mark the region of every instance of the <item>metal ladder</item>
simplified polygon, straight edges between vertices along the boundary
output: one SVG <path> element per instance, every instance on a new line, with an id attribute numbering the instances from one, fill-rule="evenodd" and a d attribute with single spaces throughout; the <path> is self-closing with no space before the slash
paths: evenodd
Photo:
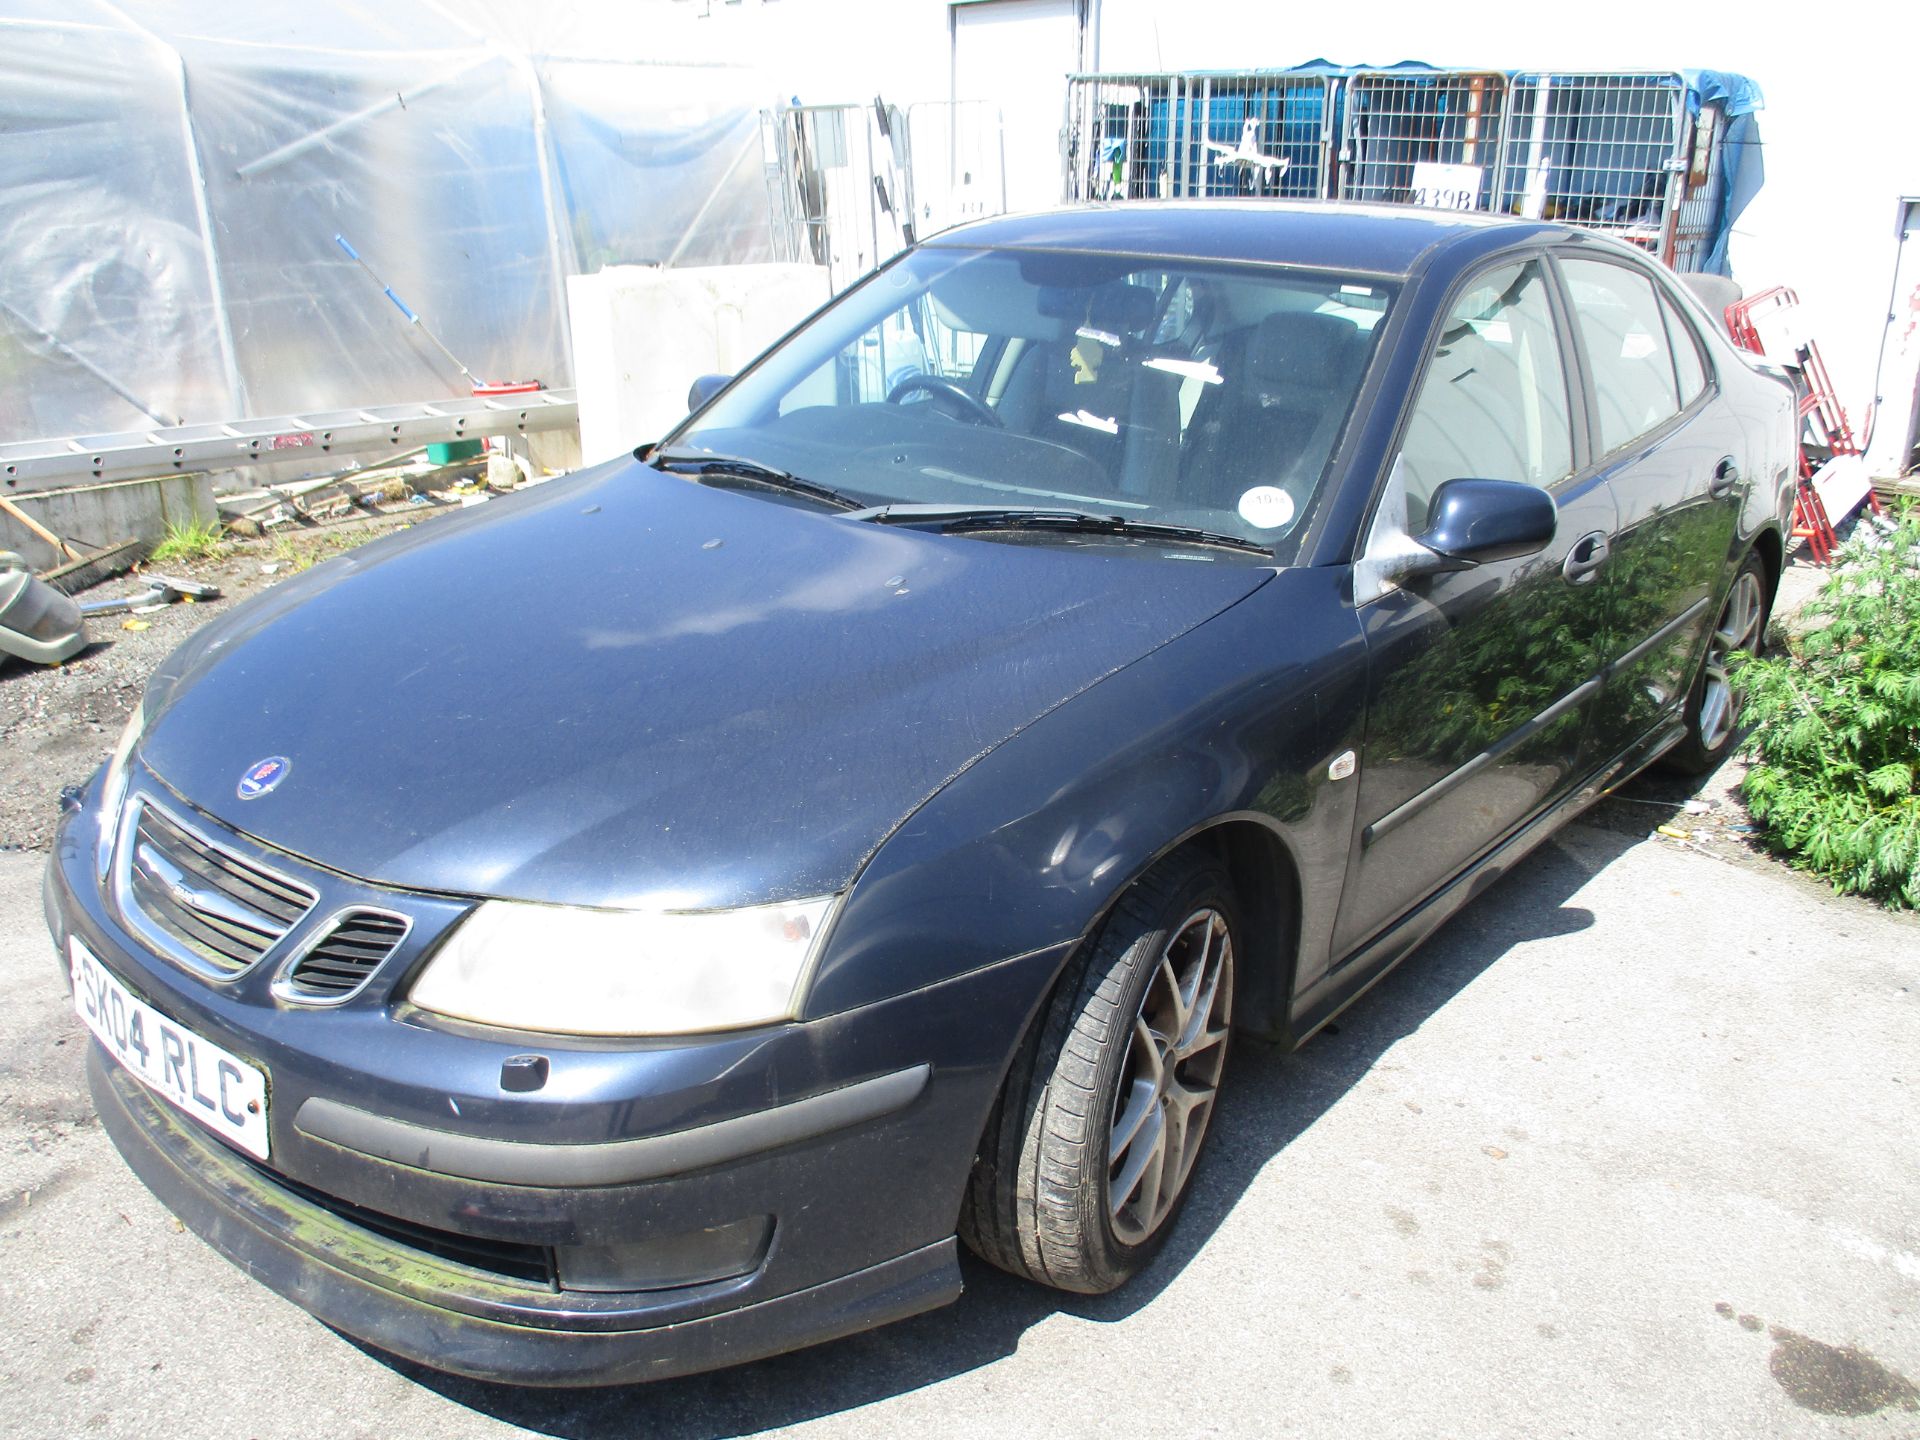
<path id="1" fill-rule="evenodd" d="M 67 482 L 142 478 L 173 473 L 199 473 L 246 467 L 323 471 L 331 458 L 372 451 L 400 451 L 431 443 L 569 428 L 579 422 L 575 390 L 560 389 L 474 396 L 122 432 L 0 443 L 0 493 L 23 494 Z"/>

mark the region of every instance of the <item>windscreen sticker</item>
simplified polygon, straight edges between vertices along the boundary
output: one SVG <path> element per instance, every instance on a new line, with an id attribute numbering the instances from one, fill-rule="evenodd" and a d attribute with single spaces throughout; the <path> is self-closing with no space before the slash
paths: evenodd
<path id="1" fill-rule="evenodd" d="M 1274 486 L 1256 486 L 1243 493 L 1238 502 L 1237 510 L 1243 520 L 1258 529 L 1277 529 L 1291 522 L 1295 512 L 1294 502 L 1286 491 Z"/>

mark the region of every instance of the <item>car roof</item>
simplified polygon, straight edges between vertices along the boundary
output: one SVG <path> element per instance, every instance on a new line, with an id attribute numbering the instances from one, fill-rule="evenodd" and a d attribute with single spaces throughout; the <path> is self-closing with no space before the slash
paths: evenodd
<path id="1" fill-rule="evenodd" d="M 1500 229 L 1516 242 L 1540 235 L 1560 236 L 1569 233 L 1564 226 L 1471 212 L 1441 211 L 1409 206 L 1258 200 L 1194 200 L 1092 204 L 985 219 L 944 230 L 924 243 L 935 246 L 1071 250 L 1156 257 L 1285 264 L 1391 276 L 1406 276 L 1427 252 Z"/>

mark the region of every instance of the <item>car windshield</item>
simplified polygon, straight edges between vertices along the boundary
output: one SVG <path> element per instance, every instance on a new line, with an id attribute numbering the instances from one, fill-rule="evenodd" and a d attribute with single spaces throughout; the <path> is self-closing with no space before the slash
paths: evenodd
<path id="1" fill-rule="evenodd" d="M 718 475 L 701 454 L 728 457 L 736 480 L 757 469 L 764 490 L 769 472 L 835 493 L 844 504 L 899 508 L 885 519 L 921 519 L 939 506 L 952 527 L 962 514 L 1000 512 L 995 536 L 1088 544 L 1078 512 L 1141 527 L 1173 526 L 1258 546 L 1286 564 L 1307 524 L 1393 294 L 1380 279 L 1269 267 L 1205 265 L 1079 253 L 928 247 L 910 253 L 842 297 L 743 378 L 663 449 L 678 465 Z M 1053 523 L 1021 527 L 1027 509 L 1044 509 Z M 789 503 L 809 503 L 804 491 L 791 488 Z"/>

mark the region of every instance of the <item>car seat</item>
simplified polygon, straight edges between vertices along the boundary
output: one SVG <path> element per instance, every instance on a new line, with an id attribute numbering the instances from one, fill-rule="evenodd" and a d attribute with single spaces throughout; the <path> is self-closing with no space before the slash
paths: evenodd
<path id="1" fill-rule="evenodd" d="M 1226 382 L 1197 405 L 1182 461 L 1180 486 L 1188 504 L 1232 510 L 1246 490 L 1260 485 L 1281 487 L 1301 508 L 1310 497 L 1353 402 L 1356 379 L 1367 352 L 1367 337 L 1349 319 L 1313 312 L 1282 311 L 1269 315 L 1235 344 L 1223 344 L 1221 368 Z"/>
<path id="2" fill-rule="evenodd" d="M 1179 377 L 1142 367 L 1145 334 L 1156 318 L 1156 294 L 1145 287 L 1116 282 L 1099 288 L 1090 297 L 1084 322 L 1059 342 L 1033 344 L 1017 359 L 997 411 L 1008 428 L 1073 450 L 1095 462 L 1108 477 L 1113 496 L 1161 497 L 1171 490 L 1178 471 Z"/>

